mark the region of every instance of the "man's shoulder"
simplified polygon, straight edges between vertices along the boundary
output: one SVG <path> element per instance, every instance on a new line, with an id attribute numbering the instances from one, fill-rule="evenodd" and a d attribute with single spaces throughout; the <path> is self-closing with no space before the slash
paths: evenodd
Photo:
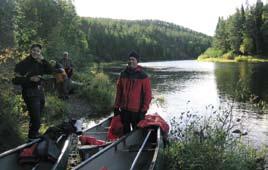
<path id="1" fill-rule="evenodd" d="M 141 69 L 141 70 L 138 71 L 133 74 L 129 74 L 127 70 L 125 70 L 121 71 L 120 76 L 122 78 L 129 78 L 140 79 L 144 79 L 148 77 L 148 76 L 145 71 Z"/>
<path id="2" fill-rule="evenodd" d="M 146 73 L 143 69 L 139 71 L 140 77 L 142 77 L 144 79 L 148 77 L 147 73 Z"/>
<path id="3" fill-rule="evenodd" d="M 126 70 L 122 70 L 120 73 L 120 77 L 124 77 L 128 75 L 127 74 Z"/>
<path id="4" fill-rule="evenodd" d="M 27 57 L 17 63 L 16 66 L 23 66 L 29 63 L 30 63 L 30 57 Z"/>

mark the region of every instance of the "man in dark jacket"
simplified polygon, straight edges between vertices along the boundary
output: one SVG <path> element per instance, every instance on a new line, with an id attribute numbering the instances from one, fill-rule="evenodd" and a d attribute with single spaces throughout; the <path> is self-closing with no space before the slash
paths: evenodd
<path id="1" fill-rule="evenodd" d="M 64 52 L 63 55 L 63 57 L 60 62 L 63 67 L 64 67 L 65 71 L 66 72 L 69 79 L 72 77 L 73 73 L 73 66 L 71 60 L 69 56 L 69 53 L 68 52 Z"/>
<path id="2" fill-rule="evenodd" d="M 44 107 L 45 101 L 43 88 L 41 82 L 43 74 L 52 74 L 52 69 L 49 63 L 45 60 L 41 54 L 42 46 L 39 44 L 33 44 L 31 47 L 30 55 L 15 66 L 15 77 L 12 82 L 17 85 L 21 85 L 22 89 L 22 96 L 27 107 L 28 113 L 29 111 L 30 119 L 28 137 L 31 140 L 39 137 L 39 130 L 41 122 L 40 121 L 40 114 Z"/>
<path id="3" fill-rule="evenodd" d="M 120 114 L 121 120 L 123 124 L 124 128 L 124 134 L 130 132 L 130 125 L 132 125 L 132 128 L 135 129 L 139 121 L 143 119 L 149 108 L 149 105 L 151 101 L 152 97 L 150 80 L 146 73 L 143 71 L 142 67 L 138 65 L 139 60 L 139 56 L 136 52 L 132 51 L 129 55 L 127 68 L 121 73 L 119 78 L 117 82 L 117 89 L 115 102 L 114 107 L 114 115 Z"/>

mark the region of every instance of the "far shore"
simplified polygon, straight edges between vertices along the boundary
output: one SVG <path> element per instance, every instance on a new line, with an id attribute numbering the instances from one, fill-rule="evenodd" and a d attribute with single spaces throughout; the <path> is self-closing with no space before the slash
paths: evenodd
<path id="1" fill-rule="evenodd" d="M 262 62 L 268 62 L 268 59 L 260 58 L 252 56 L 236 56 L 230 59 L 229 58 L 219 57 L 209 57 L 202 55 L 198 57 L 197 61 L 212 62 L 221 62 L 226 63 L 243 62 L 255 63 Z"/>

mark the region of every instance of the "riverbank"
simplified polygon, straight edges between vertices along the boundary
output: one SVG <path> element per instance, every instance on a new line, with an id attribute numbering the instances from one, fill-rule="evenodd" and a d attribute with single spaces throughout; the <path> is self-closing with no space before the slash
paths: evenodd
<path id="1" fill-rule="evenodd" d="M 263 62 L 268 62 L 268 59 L 261 58 L 253 56 L 247 56 L 241 55 L 228 57 L 224 56 L 216 57 L 210 57 L 206 55 L 200 55 L 197 59 L 197 61 L 212 62 L 222 62 L 226 63 L 241 62 L 248 62 L 252 63 Z"/>

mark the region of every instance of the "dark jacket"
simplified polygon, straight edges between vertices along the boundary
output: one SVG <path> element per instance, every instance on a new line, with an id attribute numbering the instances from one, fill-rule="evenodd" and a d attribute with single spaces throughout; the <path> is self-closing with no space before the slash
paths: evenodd
<path id="1" fill-rule="evenodd" d="M 145 112 L 148 110 L 152 97 L 151 86 L 149 78 L 139 65 L 135 70 L 129 69 L 128 67 L 122 72 L 121 73 L 119 78 L 117 82 L 117 90 L 115 102 L 114 108 L 120 108 L 124 110 L 135 112 Z"/>
<path id="2" fill-rule="evenodd" d="M 13 83 L 17 85 L 21 85 L 24 92 L 27 89 L 36 89 L 41 85 L 41 81 L 37 82 L 34 82 L 30 80 L 30 77 L 37 75 L 43 76 L 41 75 L 46 74 L 51 74 L 53 70 L 49 63 L 45 60 L 42 60 L 42 63 L 37 62 L 37 61 L 30 56 L 29 56 L 23 60 L 17 64 L 16 63 L 15 70 L 16 75 L 14 79 L 13 78 Z"/>
<path id="3" fill-rule="evenodd" d="M 63 68 L 68 69 L 72 69 L 73 65 L 71 60 L 70 59 L 66 59 L 62 58 L 60 61 L 60 62 L 63 67 Z"/>

